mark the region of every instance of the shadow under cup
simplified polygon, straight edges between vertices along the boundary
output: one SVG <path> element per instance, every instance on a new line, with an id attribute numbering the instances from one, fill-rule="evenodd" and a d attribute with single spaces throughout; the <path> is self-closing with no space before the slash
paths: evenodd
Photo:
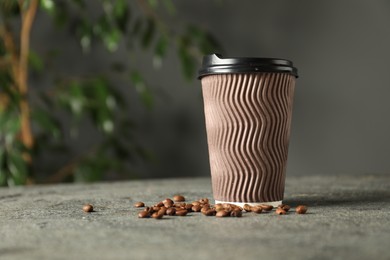
<path id="1" fill-rule="evenodd" d="M 259 58 L 223 58 L 219 55 L 213 54 L 204 57 L 202 67 L 199 73 L 202 85 L 206 126 L 213 191 L 215 203 L 230 203 L 242 206 L 246 204 L 254 205 L 259 204 L 269 204 L 275 206 L 281 204 L 284 193 L 285 179 L 292 112 L 294 90 L 297 71 L 290 61 L 281 59 Z"/>

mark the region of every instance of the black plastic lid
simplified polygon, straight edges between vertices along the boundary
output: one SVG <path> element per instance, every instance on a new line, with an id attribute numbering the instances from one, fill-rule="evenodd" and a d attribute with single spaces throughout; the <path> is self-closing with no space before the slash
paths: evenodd
<path id="1" fill-rule="evenodd" d="M 269 58 L 251 58 L 247 57 L 237 58 L 224 58 L 219 54 L 212 54 L 204 56 L 201 68 L 198 73 L 198 79 L 208 75 L 218 74 L 235 73 L 242 73 L 265 72 L 273 72 L 290 73 L 296 77 L 298 77 L 297 70 L 293 65 L 291 61 L 283 59 Z"/>

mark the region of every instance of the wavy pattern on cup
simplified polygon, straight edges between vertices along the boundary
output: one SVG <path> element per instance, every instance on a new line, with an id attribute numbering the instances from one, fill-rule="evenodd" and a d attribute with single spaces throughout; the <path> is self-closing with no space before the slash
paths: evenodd
<path id="1" fill-rule="evenodd" d="M 202 84 L 205 110 L 206 124 L 214 198 L 221 201 L 242 202 L 267 202 L 283 200 L 284 185 L 290 129 L 293 97 L 295 82 L 294 76 L 284 73 L 249 73 L 247 74 L 220 74 L 207 76 L 202 79 Z"/>

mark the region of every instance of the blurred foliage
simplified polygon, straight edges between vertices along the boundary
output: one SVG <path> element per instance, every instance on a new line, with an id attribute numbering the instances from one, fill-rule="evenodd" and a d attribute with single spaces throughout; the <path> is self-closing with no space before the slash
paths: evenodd
<path id="1" fill-rule="evenodd" d="M 90 78 L 80 74 L 65 78 L 56 78 L 49 89 L 38 93 L 38 89 L 28 85 L 26 78 L 27 92 L 22 92 L 23 71 L 47 75 L 50 71 L 44 69 L 47 64 L 46 57 L 35 52 L 28 47 L 28 66 L 22 67 L 23 56 L 22 41 L 27 42 L 31 35 L 23 35 L 23 31 L 28 25 L 28 17 L 33 11 L 34 0 L 0 0 L 0 186 L 6 186 L 40 182 L 85 181 L 94 181 L 104 179 L 111 173 L 129 173 L 133 162 L 140 159 L 147 161 L 151 154 L 134 139 L 135 123 L 129 120 L 132 116 L 122 112 L 127 110 L 125 100 L 109 74 L 100 73 Z M 140 48 L 145 52 L 153 54 L 153 64 L 157 67 L 162 66 L 168 51 L 175 51 L 181 63 L 184 77 L 191 80 L 195 77 L 200 58 L 203 54 L 219 51 L 221 47 L 209 32 L 195 25 L 180 23 L 180 30 L 168 22 L 164 17 L 175 17 L 176 9 L 172 0 L 101 0 L 97 1 L 75 0 L 39 0 L 37 16 L 48 15 L 59 29 L 71 31 L 86 56 L 90 55 L 91 48 L 104 48 L 112 54 L 123 46 L 130 54 Z M 41 153 L 66 153 L 69 149 L 66 137 L 81 140 L 86 133 L 80 131 L 81 124 L 86 121 L 91 123 L 96 130 L 101 134 L 101 138 L 87 151 L 83 151 L 76 155 L 69 153 L 69 161 L 64 165 L 58 165 L 58 170 L 38 181 L 33 170 L 36 156 Z M 147 109 L 152 109 L 154 101 L 153 93 L 146 80 L 150 75 L 143 75 L 137 67 L 119 63 L 113 64 L 112 69 L 123 74 L 127 74 L 128 85 L 132 86 Z M 33 144 L 29 144 L 21 137 L 31 135 L 33 139 Z M 97 16 L 91 15 L 95 10 L 100 10 Z M 28 104 L 28 109 L 23 108 L 23 103 Z M 70 120 L 64 120 L 64 112 Z M 32 126 L 31 130 L 26 126 L 26 122 Z M 32 91 L 37 98 L 31 99 Z"/>

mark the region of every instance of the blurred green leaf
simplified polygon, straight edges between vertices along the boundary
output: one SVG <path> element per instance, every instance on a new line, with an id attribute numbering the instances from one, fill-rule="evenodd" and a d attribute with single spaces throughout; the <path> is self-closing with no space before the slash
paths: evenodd
<path id="1" fill-rule="evenodd" d="M 9 70 L 0 70 L 0 90 L 5 92 L 10 98 L 16 101 L 18 101 L 20 96 L 19 94 L 12 85 L 13 85 L 14 82 L 10 72 Z"/>
<path id="2" fill-rule="evenodd" d="M 3 16 L 14 16 L 19 15 L 20 11 L 18 1 L 14 0 L 1 0 L 0 3 L 0 10 Z"/>
<path id="3" fill-rule="evenodd" d="M 138 17 L 134 22 L 133 25 L 131 32 L 131 35 L 134 39 L 134 37 L 138 36 L 138 35 L 140 32 L 142 28 L 143 24 L 143 19 L 142 19 Z"/>
<path id="4" fill-rule="evenodd" d="M 42 8 L 44 10 L 51 15 L 53 15 L 55 12 L 55 2 L 54 4 L 53 0 L 40 0 L 40 5 Z"/>
<path id="5" fill-rule="evenodd" d="M 114 28 L 109 31 L 104 33 L 103 36 L 103 41 L 108 51 L 113 52 L 117 50 L 119 46 L 119 42 L 121 38 L 121 34 L 119 30 Z"/>
<path id="6" fill-rule="evenodd" d="M 167 51 L 168 45 L 168 39 L 163 35 L 162 35 L 157 42 L 155 48 L 154 55 L 155 53 L 153 63 L 156 68 L 158 68 L 161 66 L 162 62 L 162 60 L 165 56 Z"/>
<path id="7" fill-rule="evenodd" d="M 165 7 L 169 14 L 174 15 L 176 13 L 176 9 L 172 1 L 173 0 L 164 0 L 162 1 Z"/>
<path id="8" fill-rule="evenodd" d="M 68 8 L 67 2 L 60 1 L 56 0 L 55 3 L 56 6 L 55 11 L 54 18 L 55 24 L 61 28 L 65 26 L 68 21 L 70 20 L 70 16 L 71 16 Z"/>
<path id="9" fill-rule="evenodd" d="M 44 64 L 42 60 L 39 55 L 35 52 L 31 50 L 30 50 L 28 59 L 29 61 L 30 66 L 37 72 L 42 72 L 43 68 L 44 68 Z"/>
<path id="10" fill-rule="evenodd" d="M 179 42 L 178 55 L 180 60 L 183 73 L 185 77 L 189 80 L 193 79 L 196 71 L 196 62 L 194 58 L 191 55 L 189 51 L 190 46 L 186 38 L 184 38 Z"/>
<path id="11" fill-rule="evenodd" d="M 8 157 L 7 163 L 9 171 L 12 177 L 13 183 L 15 185 L 21 185 L 25 184 L 27 177 L 27 165 L 22 156 L 22 151 L 16 150 L 12 150 L 14 151 L 9 152 L 7 157 Z"/>
<path id="12" fill-rule="evenodd" d="M 33 121 L 37 123 L 41 129 L 50 134 L 55 138 L 57 139 L 61 137 L 61 132 L 59 122 L 49 113 L 41 109 L 37 108 L 33 110 L 31 114 Z"/>
<path id="13" fill-rule="evenodd" d="M 85 104 L 86 102 L 83 93 L 82 89 L 82 85 L 77 81 L 71 81 L 66 87 L 62 89 L 58 92 L 56 97 L 58 98 L 60 104 L 69 110 L 72 114 L 78 120 L 80 119 L 84 110 Z"/>
<path id="14" fill-rule="evenodd" d="M 110 94 L 109 90 L 109 86 L 108 86 L 106 81 L 102 79 L 96 79 L 93 83 L 93 87 L 94 105 L 91 109 L 96 122 L 100 127 L 106 134 L 111 134 L 114 130 L 114 125 L 113 114 L 111 113 L 116 107 L 115 98 Z"/>
<path id="15" fill-rule="evenodd" d="M 126 0 L 116 0 L 114 4 L 112 13 L 113 13 L 114 18 L 115 22 L 118 27 L 122 32 L 123 33 L 125 33 L 127 28 L 127 25 L 130 13 L 129 12 L 129 8 L 128 4 Z"/>
<path id="16" fill-rule="evenodd" d="M 155 22 L 151 19 L 147 19 L 146 26 L 143 32 L 143 34 L 141 38 L 141 44 L 144 49 L 148 48 L 150 45 L 153 39 L 155 32 Z"/>
<path id="17" fill-rule="evenodd" d="M 153 96 L 149 89 L 146 85 L 144 80 L 141 75 L 138 71 L 132 71 L 130 77 L 131 80 L 135 86 L 135 88 L 141 99 L 141 100 L 148 109 L 151 109 L 153 105 Z"/>
<path id="18" fill-rule="evenodd" d="M 94 160 L 86 160 L 86 161 L 78 165 L 79 166 L 75 169 L 74 178 L 75 182 L 91 182 L 99 180 L 101 180 L 103 176 L 105 169 L 100 167 L 101 165 L 97 164 Z M 101 160 L 100 157 L 99 160 Z"/>
<path id="19" fill-rule="evenodd" d="M 6 146 L 12 146 L 14 141 L 20 130 L 20 118 L 16 113 L 12 111 L 4 110 L 5 111 L 0 111 L 0 140 L 3 139 Z"/>
<path id="20" fill-rule="evenodd" d="M 80 38 L 80 44 L 84 53 L 88 53 L 90 51 L 91 47 L 92 40 L 93 28 L 91 24 L 85 19 L 84 19 L 77 28 L 77 32 Z"/>

